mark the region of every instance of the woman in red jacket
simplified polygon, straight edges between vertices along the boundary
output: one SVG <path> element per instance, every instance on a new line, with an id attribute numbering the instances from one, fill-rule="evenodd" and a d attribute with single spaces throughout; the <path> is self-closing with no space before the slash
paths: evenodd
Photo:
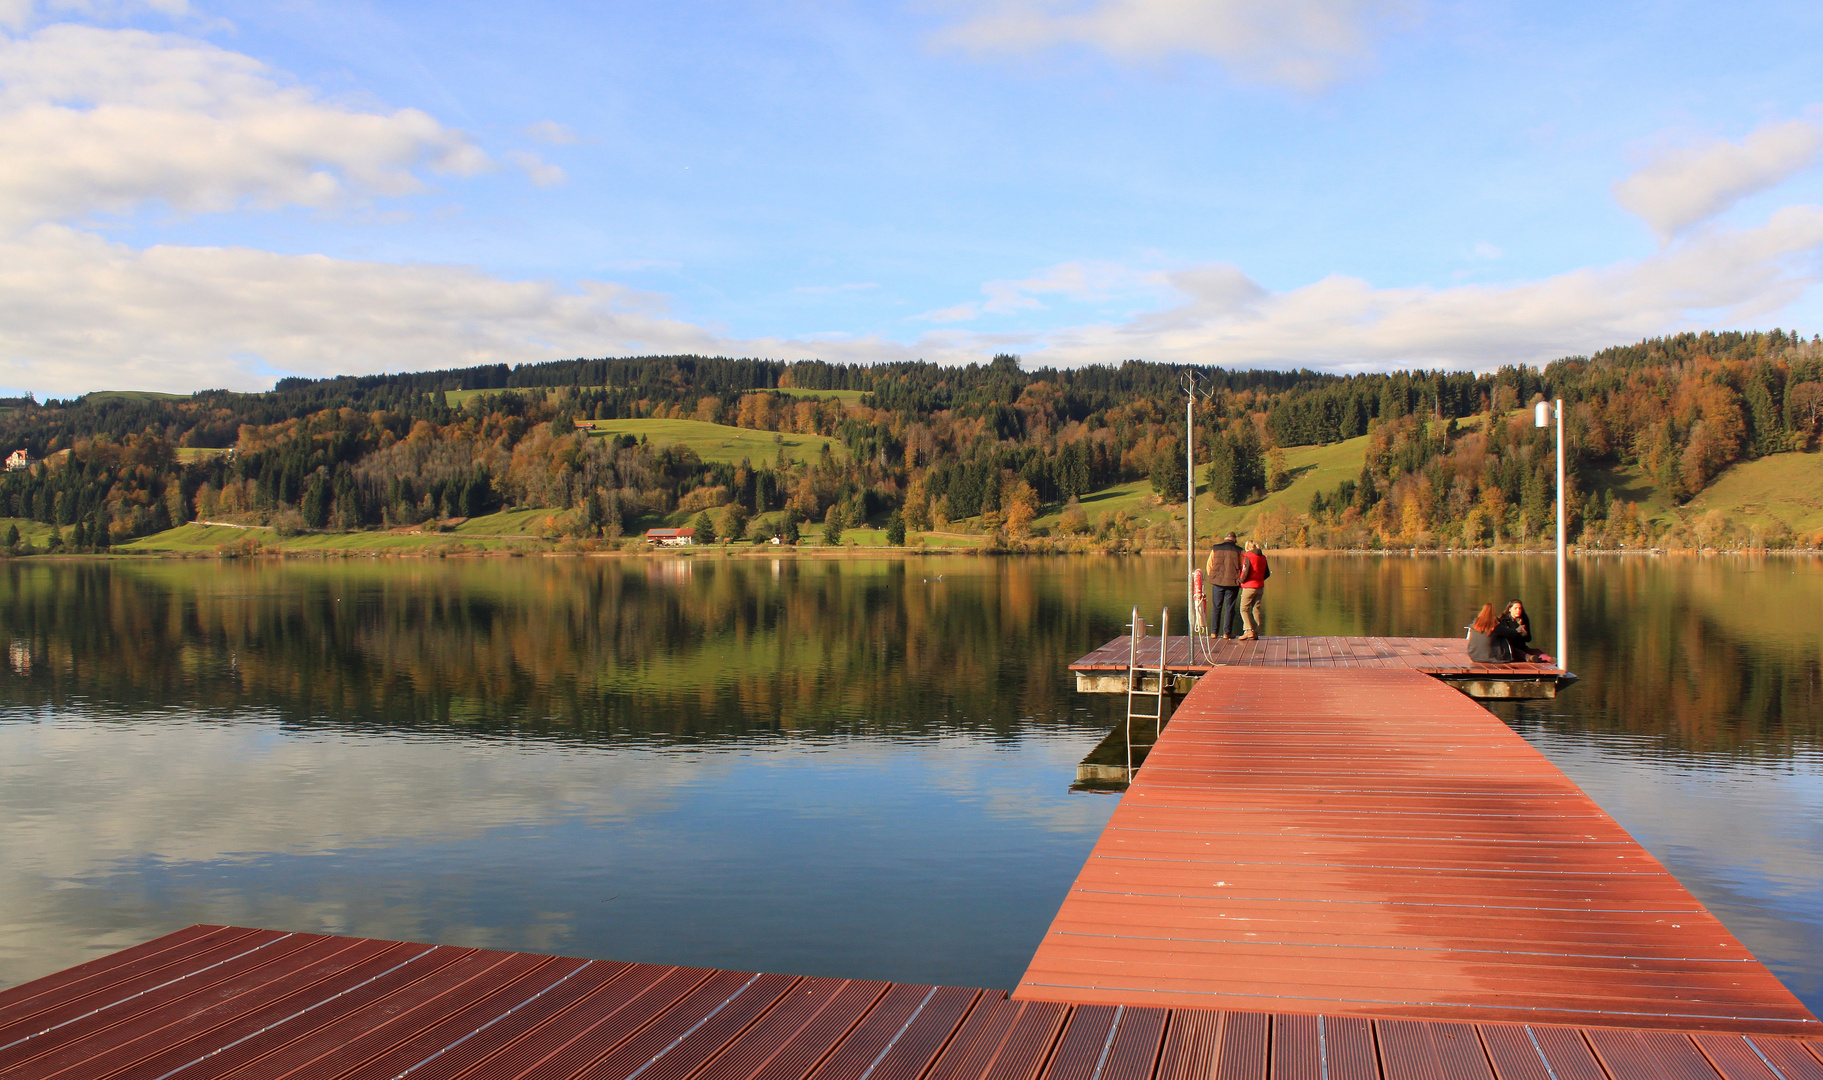
<path id="1" fill-rule="evenodd" d="M 1240 600 L 1240 611 L 1244 631 L 1238 640 L 1257 640 L 1262 625 L 1261 594 L 1270 571 L 1266 557 L 1259 543 L 1251 539 L 1246 542 L 1243 560 Z"/>

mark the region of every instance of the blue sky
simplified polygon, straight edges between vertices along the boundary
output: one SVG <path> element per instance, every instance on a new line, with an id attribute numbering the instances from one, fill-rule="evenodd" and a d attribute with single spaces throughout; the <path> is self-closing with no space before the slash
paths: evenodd
<path id="1" fill-rule="evenodd" d="M 0 0 L 0 390 L 263 388 L 282 376 L 681 351 L 852 361 L 984 359 L 1004 349 L 1039 365 L 1150 360 L 1340 370 L 1535 363 L 1672 330 L 1733 327 L 1823 329 L 1823 65 L 1807 53 L 1823 35 L 1823 6 L 1807 3 L 1585 5 L 1352 0 L 916 0 L 906 3 L 443 4 L 90 0 Z"/>

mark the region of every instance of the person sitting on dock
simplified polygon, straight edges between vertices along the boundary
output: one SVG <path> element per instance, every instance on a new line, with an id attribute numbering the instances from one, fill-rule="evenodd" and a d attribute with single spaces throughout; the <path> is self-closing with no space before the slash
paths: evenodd
<path id="1" fill-rule="evenodd" d="M 1228 639 L 1237 636 L 1236 626 L 1239 620 L 1238 601 L 1245 565 L 1243 549 L 1235 542 L 1237 536 L 1230 531 L 1211 550 L 1205 564 L 1205 577 L 1214 591 L 1212 606 L 1214 616 L 1212 627 L 1217 639 Z"/>
<path id="2" fill-rule="evenodd" d="M 1471 660 L 1480 663 L 1507 663 L 1515 660 L 1515 649 L 1524 650 L 1524 641 L 1518 637 L 1517 630 L 1497 617 L 1493 605 L 1489 602 L 1483 606 L 1467 633 L 1467 651 Z"/>
<path id="3" fill-rule="evenodd" d="M 1240 600 L 1239 609 L 1244 631 L 1238 640 L 1250 641 L 1258 639 L 1263 620 L 1261 608 L 1261 592 L 1271 571 L 1262 547 L 1257 540 L 1250 539 L 1245 543 L 1243 576 L 1240 582 Z"/>
<path id="4" fill-rule="evenodd" d="M 1517 599 L 1510 599 L 1499 621 L 1504 625 L 1510 626 L 1516 633 L 1513 659 L 1546 664 L 1554 663 L 1552 658 L 1540 650 L 1534 649 L 1530 646 L 1531 636 L 1529 621 L 1521 601 Z"/>

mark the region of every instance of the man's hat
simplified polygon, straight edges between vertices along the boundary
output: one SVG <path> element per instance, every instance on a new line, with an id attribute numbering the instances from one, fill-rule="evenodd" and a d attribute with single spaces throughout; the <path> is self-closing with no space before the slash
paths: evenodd
<path id="1" fill-rule="evenodd" d="M 1228 532 L 1223 538 L 1223 542 L 1233 542 L 1236 538 L 1236 534 L 1233 532 Z"/>

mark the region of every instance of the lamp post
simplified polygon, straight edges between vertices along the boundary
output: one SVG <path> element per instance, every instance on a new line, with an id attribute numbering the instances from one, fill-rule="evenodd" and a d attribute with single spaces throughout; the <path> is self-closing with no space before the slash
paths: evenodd
<path id="1" fill-rule="evenodd" d="M 1568 671 L 1567 650 L 1567 617 L 1565 567 L 1566 534 L 1566 511 L 1564 493 L 1563 410 L 1561 398 L 1551 402 L 1539 401 L 1535 407 L 1535 427 L 1546 428 L 1555 418 L 1556 504 L 1556 628 L 1557 666 L 1563 670 Z"/>
<path id="2" fill-rule="evenodd" d="M 1194 450 L 1195 436 L 1194 407 L 1198 396 L 1209 397 L 1211 391 L 1204 386 L 1205 374 L 1195 368 L 1189 368 L 1182 373 L 1180 382 L 1187 397 L 1185 438 L 1186 458 L 1186 571 L 1187 609 L 1190 613 L 1187 632 L 1193 644 L 1196 636 L 1206 623 L 1206 615 L 1197 603 L 1195 583 L 1196 561 L 1194 510 L 1196 487 Z"/>

